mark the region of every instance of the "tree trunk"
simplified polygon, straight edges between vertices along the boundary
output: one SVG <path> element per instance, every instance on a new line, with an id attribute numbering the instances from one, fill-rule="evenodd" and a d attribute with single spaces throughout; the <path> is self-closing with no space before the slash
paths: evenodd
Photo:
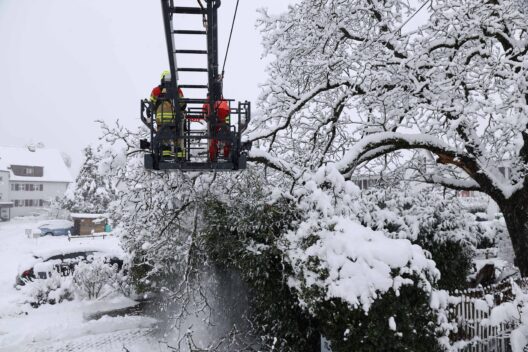
<path id="1" fill-rule="evenodd" d="M 528 276 L 528 190 L 522 190 L 509 199 L 498 202 L 498 204 L 504 216 L 505 221 L 512 243 L 515 255 L 515 264 L 520 270 L 522 276 L 524 277 Z"/>

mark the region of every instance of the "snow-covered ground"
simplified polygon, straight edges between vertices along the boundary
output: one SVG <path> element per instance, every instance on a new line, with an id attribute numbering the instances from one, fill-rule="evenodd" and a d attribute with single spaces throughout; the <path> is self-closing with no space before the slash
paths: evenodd
<path id="1" fill-rule="evenodd" d="M 54 305 L 45 304 L 36 309 L 22 303 L 22 292 L 14 287 L 15 279 L 21 263 L 29 261 L 33 253 L 49 253 L 70 248 L 99 248 L 114 252 L 119 251 L 118 241 L 114 238 L 94 238 L 68 241 L 66 237 L 47 237 L 35 239 L 26 237 L 25 229 L 35 227 L 35 222 L 14 221 L 0 224 L 0 352 L 35 351 L 94 351 L 103 352 L 124 351 L 123 346 L 131 352 L 152 350 L 144 347 L 159 343 L 149 334 L 155 319 L 135 316 L 115 317 L 104 316 L 97 320 L 87 320 L 89 314 L 132 306 L 136 302 L 124 297 L 115 297 L 92 301 L 75 300 Z"/>

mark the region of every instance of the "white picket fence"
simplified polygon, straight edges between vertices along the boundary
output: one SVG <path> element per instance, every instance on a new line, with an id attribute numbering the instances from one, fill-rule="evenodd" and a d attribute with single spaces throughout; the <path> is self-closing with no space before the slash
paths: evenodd
<path id="1" fill-rule="evenodd" d="M 460 296 L 461 302 L 454 306 L 452 312 L 458 324 L 459 332 L 454 338 L 455 341 L 471 341 L 471 343 L 459 351 L 466 352 L 507 352 L 511 350 L 509 342 L 510 332 L 516 327 L 509 324 L 501 324 L 497 326 L 492 326 L 488 324 L 483 324 L 483 320 L 489 318 L 491 311 L 491 307 L 484 308 L 484 304 L 479 304 L 476 298 L 465 296 Z"/>
<path id="2" fill-rule="evenodd" d="M 451 335 L 451 341 L 463 345 L 461 341 L 468 341 L 472 342 L 459 350 L 462 352 L 510 352 L 511 348 L 509 340 L 511 331 L 517 327 L 515 323 L 505 323 L 495 326 L 485 323 L 485 319 L 489 319 L 492 308 L 486 303 L 485 299 L 493 299 L 495 305 L 512 300 L 513 299 L 511 282 L 506 282 L 501 284 L 480 288 L 451 293 L 452 296 L 458 297 L 458 302 L 453 304 L 450 309 L 451 317 L 458 324 L 458 332 Z M 515 282 L 521 286 L 528 286 L 528 281 L 525 279 Z"/>

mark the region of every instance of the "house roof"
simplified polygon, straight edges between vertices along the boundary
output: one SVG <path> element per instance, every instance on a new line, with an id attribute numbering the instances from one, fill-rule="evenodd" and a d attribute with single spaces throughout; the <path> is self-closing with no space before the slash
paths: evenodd
<path id="1" fill-rule="evenodd" d="M 86 219 L 93 219 L 108 218 L 108 214 L 102 214 L 84 213 L 71 213 L 70 216 L 73 219 L 79 218 Z"/>
<path id="2" fill-rule="evenodd" d="M 73 178 L 59 151 L 54 149 L 20 147 L 0 146 L 0 171 L 10 171 L 10 181 L 29 181 L 52 182 L 72 182 Z M 38 177 L 18 176 L 13 173 L 11 169 L 11 165 L 30 166 L 43 167 L 43 177 Z"/>

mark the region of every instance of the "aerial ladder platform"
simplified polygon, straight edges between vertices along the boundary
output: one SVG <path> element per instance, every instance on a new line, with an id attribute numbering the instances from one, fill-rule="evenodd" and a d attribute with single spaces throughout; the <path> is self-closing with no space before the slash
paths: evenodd
<path id="1" fill-rule="evenodd" d="M 161 80 L 160 87 L 163 92 L 156 101 L 145 99 L 141 101 L 141 120 L 150 129 L 150 138 L 141 140 L 141 149 L 146 151 L 144 158 L 145 168 L 155 170 L 216 171 L 240 170 L 246 168 L 246 156 L 248 147 L 242 144 L 241 137 L 251 118 L 251 107 L 249 102 L 238 102 L 223 97 L 223 74 L 219 71 L 218 28 L 218 9 L 221 4 L 221 0 L 197 0 L 197 7 L 176 6 L 177 0 L 161 0 L 162 11 L 169 62 L 170 78 Z M 178 60 L 183 55 L 202 56 L 206 57 L 207 67 L 178 67 Z M 156 123 L 156 112 L 162 102 L 170 102 L 173 117 L 169 123 Z M 178 28 L 179 24 L 184 23 L 181 16 L 202 16 L 202 28 Z M 180 82 L 179 73 L 201 75 L 203 83 Z M 205 45 L 201 49 L 180 47 L 185 42 L 184 38 L 192 38 L 193 42 L 202 41 Z M 201 98 L 189 98 L 185 97 L 192 91 Z M 179 88 L 184 92 L 184 98 L 179 95 Z M 229 110 L 228 117 L 225 117 L 226 106 Z M 221 115 L 219 106 L 223 108 Z"/>

